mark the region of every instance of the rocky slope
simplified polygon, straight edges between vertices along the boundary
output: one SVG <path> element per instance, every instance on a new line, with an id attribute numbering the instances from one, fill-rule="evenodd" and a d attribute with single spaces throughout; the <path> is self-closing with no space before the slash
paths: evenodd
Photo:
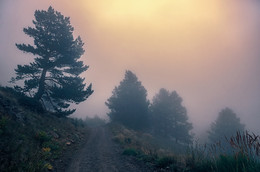
<path id="1" fill-rule="evenodd" d="M 43 110 L 34 102 L 30 102 L 30 100 L 16 93 L 12 89 L 0 87 L 0 171 L 4 172 L 7 171 L 48 171 L 46 170 L 56 171 L 63 168 L 69 162 L 74 150 L 79 148 L 85 142 L 88 132 L 87 126 L 86 128 L 83 123 L 78 120 L 67 118 L 59 118 L 51 114 L 43 112 Z"/>

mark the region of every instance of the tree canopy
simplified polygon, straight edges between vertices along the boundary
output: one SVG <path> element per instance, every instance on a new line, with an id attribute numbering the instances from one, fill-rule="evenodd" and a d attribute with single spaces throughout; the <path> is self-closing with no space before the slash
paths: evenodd
<path id="1" fill-rule="evenodd" d="M 176 91 L 170 92 L 163 88 L 161 89 L 160 89 L 159 93 L 154 96 L 153 101 L 150 108 L 152 119 L 151 123 L 153 133 L 158 136 L 162 136 L 168 138 L 172 138 L 183 143 L 191 143 L 192 139 L 190 132 L 192 128 L 192 124 L 188 122 L 187 110 L 186 109 L 182 104 L 182 98 L 178 95 Z"/>
<path id="2" fill-rule="evenodd" d="M 110 111 L 108 115 L 112 121 L 118 122 L 130 128 L 135 129 L 144 129 L 148 124 L 148 108 L 149 102 L 146 97 L 147 97 L 147 92 L 145 88 L 144 87 L 133 72 L 132 72 L 128 70 L 125 73 L 125 78 L 120 82 L 119 86 L 115 87 L 112 93 L 112 96 L 107 100 L 106 104 L 110 110 Z"/>
<path id="3" fill-rule="evenodd" d="M 28 27 L 23 29 L 25 34 L 34 39 L 34 45 L 26 44 L 16 44 L 18 49 L 26 53 L 30 53 L 35 56 L 34 61 L 25 65 L 18 65 L 15 71 L 17 76 L 10 81 L 14 82 L 20 80 L 24 81 L 24 87 L 16 86 L 19 90 L 34 98 L 35 100 L 40 101 L 47 110 L 53 111 L 61 115 L 68 115 L 74 112 L 76 109 L 68 110 L 70 103 L 79 103 L 87 99 L 93 92 L 91 85 L 87 86 L 84 82 L 84 78 L 80 78 L 80 74 L 88 69 L 88 66 L 84 65 L 79 59 L 84 53 L 83 45 L 84 45 L 80 37 L 74 39 L 73 34 L 74 28 L 71 26 L 69 17 L 64 17 L 61 13 L 56 11 L 50 6 L 47 11 L 41 10 L 36 10 L 34 14 L 35 18 L 33 21 L 34 27 Z"/>
<path id="4" fill-rule="evenodd" d="M 213 143 L 220 141 L 221 141 L 223 145 L 226 141 L 226 138 L 236 135 L 236 132 L 243 132 L 245 127 L 242 123 L 241 125 L 240 119 L 237 117 L 236 113 L 234 113 L 232 109 L 228 108 L 225 108 L 219 112 L 218 116 L 215 122 L 212 123 L 211 126 L 209 133 L 209 140 Z"/>

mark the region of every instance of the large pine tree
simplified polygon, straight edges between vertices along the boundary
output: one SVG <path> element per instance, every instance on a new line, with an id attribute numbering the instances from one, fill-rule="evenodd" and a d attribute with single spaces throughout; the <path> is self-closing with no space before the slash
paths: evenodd
<path id="1" fill-rule="evenodd" d="M 112 96 L 107 100 L 106 104 L 110 110 L 108 114 L 109 118 L 110 116 L 111 121 L 118 122 L 130 128 L 139 130 L 142 129 L 146 128 L 149 122 L 148 119 L 148 108 L 149 102 L 146 97 L 147 97 L 147 91 L 138 79 L 135 74 L 130 71 L 126 71 L 125 76 L 125 78 L 121 81 L 119 86 L 115 87 L 113 91 Z"/>
<path id="2" fill-rule="evenodd" d="M 23 65 L 18 65 L 15 71 L 17 76 L 11 80 L 14 82 L 20 80 L 24 80 L 24 86 L 18 88 L 25 93 L 32 96 L 36 101 L 40 101 L 47 110 L 56 112 L 60 115 L 66 116 L 74 112 L 76 109 L 66 110 L 70 105 L 70 103 L 79 103 L 87 99 L 93 92 L 90 85 L 86 88 L 86 84 L 83 83 L 85 79 L 78 76 L 83 72 L 87 70 L 88 66 L 84 65 L 79 59 L 84 53 L 83 45 L 84 44 L 79 36 L 74 40 L 73 33 L 74 28 L 71 26 L 69 17 L 64 17 L 61 13 L 56 11 L 50 6 L 47 11 L 41 10 L 35 10 L 35 20 L 33 20 L 34 27 L 23 28 L 25 34 L 34 39 L 34 45 L 16 44 L 18 49 L 26 53 L 30 53 L 35 56 L 34 61 L 29 64 Z"/>
<path id="3" fill-rule="evenodd" d="M 153 101 L 150 107 L 151 114 L 152 118 L 151 123 L 152 132 L 156 135 L 162 137 L 176 140 L 176 142 L 180 142 L 188 144 L 192 142 L 192 137 L 190 131 L 192 128 L 192 124 L 188 122 L 187 110 L 186 109 L 182 104 L 182 98 L 178 95 L 176 91 L 170 92 L 164 88 L 160 89 L 159 93 L 154 96 Z"/>

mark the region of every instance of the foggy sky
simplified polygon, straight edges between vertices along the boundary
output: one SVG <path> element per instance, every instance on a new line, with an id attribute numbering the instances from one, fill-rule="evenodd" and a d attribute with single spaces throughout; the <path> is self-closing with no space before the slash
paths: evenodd
<path id="1" fill-rule="evenodd" d="M 222 108 L 229 107 L 234 110 L 249 129 L 259 132 L 260 110 L 260 21 L 260 3 L 255 0 L 211 0 L 186 0 L 178 1 L 164 0 L 160 1 L 154 0 L 99 0 L 95 1 L 87 0 L 0 0 L 0 68 L 1 76 L 0 85 L 9 85 L 8 82 L 14 74 L 14 69 L 17 64 L 25 64 L 34 58 L 30 55 L 22 53 L 15 47 L 15 43 L 29 43 L 33 41 L 22 32 L 23 27 L 31 26 L 35 9 L 46 9 L 51 5 L 64 15 L 71 17 L 71 23 L 75 29 L 75 36 L 80 35 L 85 43 L 84 47 L 86 51 L 82 59 L 90 67 L 84 74 L 87 83 L 93 83 L 94 94 L 79 106 L 74 116 L 81 117 L 98 115 L 106 116 L 107 109 L 104 103 L 111 95 L 114 88 L 123 79 L 125 70 L 132 70 L 137 76 L 147 90 L 149 100 L 163 87 L 171 91 L 176 90 L 183 99 L 183 103 L 188 110 L 188 115 L 194 126 L 194 132 L 207 129 L 212 121 L 216 119 L 218 113 Z"/>

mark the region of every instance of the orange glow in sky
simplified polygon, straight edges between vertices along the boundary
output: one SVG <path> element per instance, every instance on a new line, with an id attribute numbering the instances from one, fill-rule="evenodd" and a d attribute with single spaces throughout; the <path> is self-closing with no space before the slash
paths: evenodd
<path id="1" fill-rule="evenodd" d="M 51 5 L 65 16 L 70 16 L 72 25 L 75 29 L 74 35 L 80 35 L 85 43 L 86 54 L 81 58 L 91 67 L 85 72 L 86 81 L 93 84 L 94 93 L 87 101 L 81 104 L 76 116 L 97 115 L 105 116 L 107 110 L 104 103 L 111 94 L 112 90 L 122 79 L 126 69 L 132 70 L 136 74 L 148 91 L 148 98 L 151 99 L 159 89 L 163 87 L 169 90 L 176 90 L 184 100 L 184 104 L 187 108 L 189 117 L 196 127 L 202 121 L 206 124 L 210 124 L 220 110 L 226 106 L 243 115 L 247 114 L 253 118 L 260 120 L 259 113 L 260 91 L 260 62 L 259 58 L 260 32 L 260 3 L 255 0 L 72 0 L 18 0 L 14 1 L 2 0 L 5 6 L 2 10 L 0 1 L 0 21 L 5 24 L 0 26 L 0 36 L 5 42 L 0 48 L 0 52 L 14 58 L 6 62 L 21 63 L 24 55 L 17 51 L 14 45 L 28 39 L 22 32 L 22 28 L 31 25 L 35 9 L 46 9 Z M 1 71 L 8 65 L 2 60 L 0 66 Z M 242 122 L 251 118 L 242 115 Z M 8 69 L 11 74 L 15 65 Z"/>
<path id="2" fill-rule="evenodd" d="M 111 21 L 116 20 L 120 20 L 120 22 L 131 20 L 147 20 L 151 21 L 158 20 L 163 20 L 167 18 L 175 16 L 179 16 L 179 19 L 196 18 L 200 20 L 204 18 L 209 18 L 218 16 L 220 12 L 220 2 L 215 0 L 208 1 L 206 0 L 160 0 L 162 1 L 154 0 L 130 0 L 132 1 L 124 0 L 111 0 L 109 1 L 104 1 L 98 4 L 99 5 L 98 10 L 100 15 Z M 85 4 L 88 8 L 89 4 L 90 3 L 86 2 Z"/>

